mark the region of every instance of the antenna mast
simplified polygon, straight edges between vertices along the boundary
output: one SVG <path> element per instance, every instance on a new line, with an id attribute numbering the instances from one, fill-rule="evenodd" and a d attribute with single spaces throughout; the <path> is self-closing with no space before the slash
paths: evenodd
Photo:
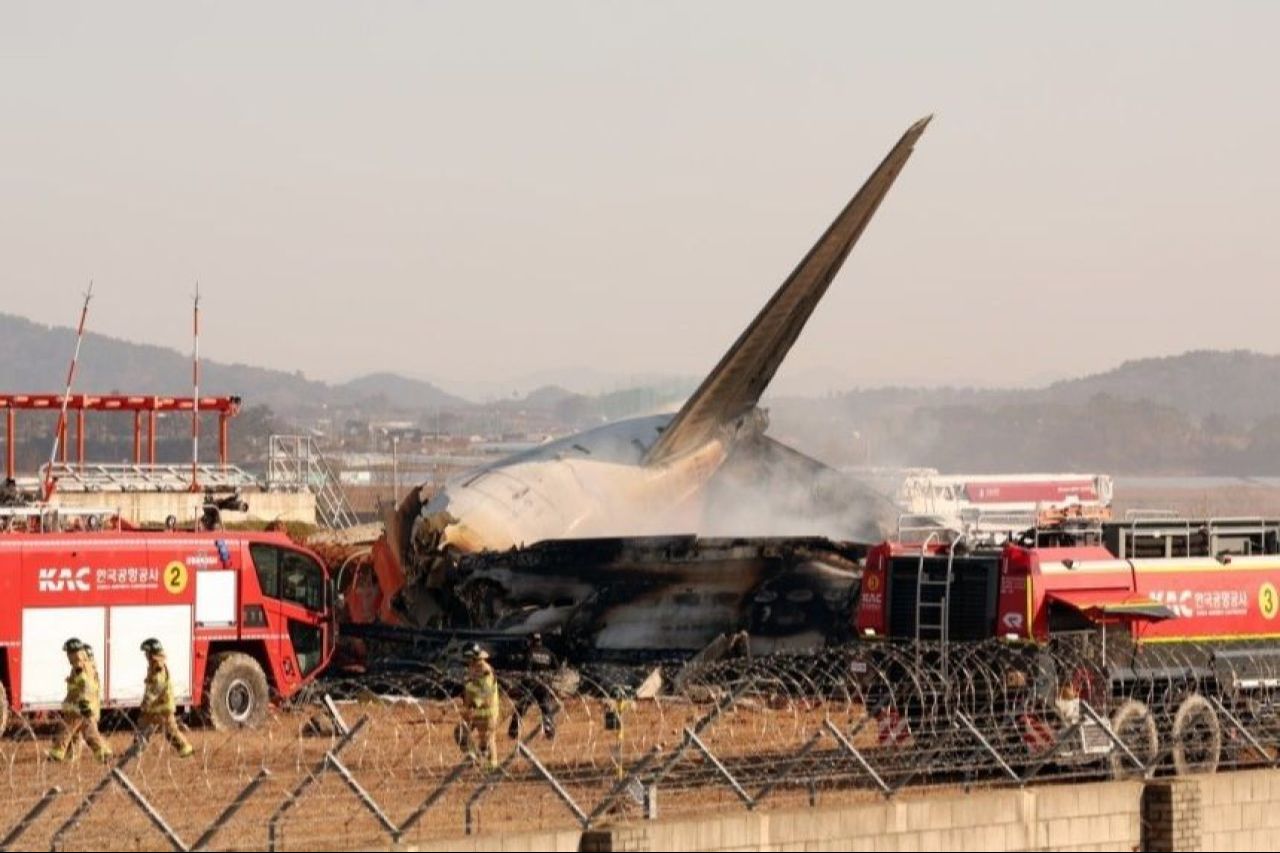
<path id="1" fill-rule="evenodd" d="M 43 500 L 48 500 L 52 496 L 54 480 L 53 475 L 53 468 L 67 425 L 67 411 L 85 328 L 88 308 L 92 297 L 93 283 L 92 278 L 88 289 L 84 294 L 84 299 L 78 327 L 75 347 L 69 369 L 57 427 L 55 430 L 52 448 L 43 483 Z"/>
<path id="2" fill-rule="evenodd" d="M 200 297 L 198 281 L 197 279 L 193 303 L 193 395 L 192 418 L 192 466 L 190 491 L 195 492 L 199 491 L 198 476 L 199 444 L 199 306 Z"/>

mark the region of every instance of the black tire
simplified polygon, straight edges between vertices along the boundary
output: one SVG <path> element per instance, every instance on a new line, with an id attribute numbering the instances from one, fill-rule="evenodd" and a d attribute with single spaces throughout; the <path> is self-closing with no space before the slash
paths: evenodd
<path id="1" fill-rule="evenodd" d="M 1216 771 L 1220 760 L 1222 748 L 1222 733 L 1217 714 L 1211 703 L 1199 694 L 1191 694 L 1180 704 L 1174 718 L 1172 733 L 1172 756 L 1175 769 L 1178 775 L 1187 775 L 1193 773 L 1212 773 Z"/>
<path id="2" fill-rule="evenodd" d="M 1150 769 L 1159 755 L 1159 735 L 1154 717 L 1147 705 L 1139 700 L 1129 698 L 1117 708 L 1110 721 L 1112 731 L 1136 758 L 1143 763 L 1145 769 Z M 1113 748 L 1110 755 L 1111 768 L 1113 777 L 1119 779 L 1141 774 L 1141 772 L 1120 748 Z"/>
<path id="3" fill-rule="evenodd" d="M 266 717 L 270 696 L 268 683 L 263 669 L 253 657 L 238 652 L 216 654 L 209 663 L 212 674 L 208 679 L 204 701 L 204 710 L 217 731 L 259 727 Z"/>

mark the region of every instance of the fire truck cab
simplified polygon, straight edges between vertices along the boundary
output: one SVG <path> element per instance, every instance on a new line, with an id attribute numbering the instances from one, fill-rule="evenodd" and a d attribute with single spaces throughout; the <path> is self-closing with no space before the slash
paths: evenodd
<path id="1" fill-rule="evenodd" d="M 251 727 L 263 721 L 271 697 L 287 698 L 325 669 L 336 645 L 333 595 L 322 560 L 281 533 L 235 532 L 148 532 L 112 529 L 51 530 L 12 524 L 0 537 L 0 732 L 6 727 L 8 712 L 56 711 L 63 697 L 68 666 L 62 647 L 67 638 L 76 637 L 92 647 L 100 676 L 104 708 L 132 708 L 141 701 L 147 664 L 139 644 L 153 636 L 163 643 L 177 703 L 205 710 L 216 728 Z"/>

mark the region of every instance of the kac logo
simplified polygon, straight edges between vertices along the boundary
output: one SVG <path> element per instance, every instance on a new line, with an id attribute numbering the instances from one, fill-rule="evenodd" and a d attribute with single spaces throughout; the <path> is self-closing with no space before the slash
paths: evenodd
<path id="1" fill-rule="evenodd" d="M 88 580 L 91 571 L 87 566 L 74 570 L 67 568 L 38 568 L 38 592 L 60 592 L 69 591 L 88 592 L 91 588 Z"/>
<path id="2" fill-rule="evenodd" d="M 1195 612 L 1192 605 L 1192 592 L 1188 590 L 1175 591 L 1168 590 L 1166 591 L 1153 591 L 1149 594 L 1151 598 L 1164 604 L 1178 616 L 1186 618 L 1194 616 Z"/>

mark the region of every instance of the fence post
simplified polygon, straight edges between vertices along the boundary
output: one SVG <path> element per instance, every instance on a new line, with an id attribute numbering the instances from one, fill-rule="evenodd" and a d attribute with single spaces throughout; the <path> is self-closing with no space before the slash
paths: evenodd
<path id="1" fill-rule="evenodd" d="M 398 843 L 410 829 L 418 823 L 421 819 L 473 763 L 469 759 L 463 758 L 450 772 L 445 778 L 419 805 L 405 820 L 397 829 L 393 839 Z"/>
<path id="2" fill-rule="evenodd" d="M 1038 774 L 1040 769 L 1050 762 L 1061 750 L 1082 728 L 1084 723 L 1084 719 L 1078 719 L 1059 735 L 1058 735 L 1052 747 L 1040 757 L 1034 765 L 1027 769 L 1026 774 L 1021 783 L 1023 786 Z"/>
<path id="3" fill-rule="evenodd" d="M 397 828 L 368 792 L 355 778 L 339 759 L 331 754 L 326 754 L 327 765 L 335 771 L 351 791 L 356 795 L 360 802 L 379 822 L 387 833 L 394 838 Z"/>
<path id="4" fill-rule="evenodd" d="M 1022 784 L 1022 780 L 1018 775 L 982 733 L 978 729 L 967 715 L 957 709 L 956 716 L 961 722 L 979 742 L 996 760 L 1004 772 L 1008 774 L 1015 783 Z"/>
<path id="5" fill-rule="evenodd" d="M 1274 767 L 1278 760 L 1269 755 L 1261 744 L 1255 737 L 1243 724 L 1221 701 L 1217 696 L 1209 695 L 1208 699 L 1236 730 L 1242 734 L 1252 749 L 1258 753 L 1267 764 Z"/>
<path id="6" fill-rule="evenodd" d="M 589 818 L 581 809 L 559 782 L 545 767 L 531 750 L 523 742 L 518 744 L 517 749 L 552 788 L 557 795 L 567 806 L 584 829 L 589 826 Z"/>
<path id="7" fill-rule="evenodd" d="M 890 787 L 855 746 L 828 717 L 824 722 L 824 727 L 830 732 L 842 749 L 852 756 L 877 785 L 885 796 L 891 796 L 894 791 Z"/>
<path id="8" fill-rule="evenodd" d="M 633 781 L 638 781 L 640 776 L 662 751 L 656 744 L 642 758 L 623 779 L 619 780 L 600 802 L 595 807 L 588 816 L 588 824 L 593 823 L 606 812 L 619 797 L 629 788 Z M 656 800 L 656 784 L 645 785 L 646 795 L 645 800 Z M 646 802 L 646 818 L 648 818 L 649 806 Z M 656 801 L 654 808 L 656 812 Z"/>
<path id="9" fill-rule="evenodd" d="M 1079 707 L 1090 716 L 1117 748 L 1121 750 L 1135 766 L 1145 774 L 1149 769 L 1128 747 L 1111 728 L 1110 723 L 1096 713 L 1092 707 L 1082 699 Z"/>
<path id="10" fill-rule="evenodd" d="M 695 746 L 699 751 L 703 753 L 713 766 L 728 783 L 739 798 L 749 810 L 753 808 L 754 800 L 742 787 L 735 778 L 712 751 L 704 744 L 692 730 L 684 729 L 685 738 Z"/>
<path id="11" fill-rule="evenodd" d="M 51 850 L 58 851 L 62 850 L 62 840 L 66 833 L 76 826 L 101 795 L 114 782 L 114 776 L 108 771 L 94 788 L 87 794 L 69 817 L 60 825 L 51 838 Z M 145 740 L 137 737 L 131 746 L 121 756 L 113 769 L 122 769 L 140 753 L 145 746 Z"/>
<path id="12" fill-rule="evenodd" d="M 313 767 L 310 773 L 290 791 L 268 820 L 268 849 L 273 852 L 278 850 L 279 838 L 279 823 L 283 816 L 297 801 L 300 796 L 312 785 L 316 783 L 329 766 L 330 757 L 335 757 L 350 744 L 363 729 L 369 720 L 368 716 L 362 716 L 356 723 Z"/>
<path id="13" fill-rule="evenodd" d="M 765 783 L 759 790 L 754 797 L 753 809 L 758 805 L 793 771 L 799 766 L 813 749 L 821 740 L 823 735 L 822 731 L 817 731 L 809 738 L 796 755 L 785 763 L 782 769 Z"/>
<path id="14" fill-rule="evenodd" d="M 269 770 L 265 767 L 260 769 L 258 773 L 254 778 L 212 823 L 192 846 L 190 850 L 195 851 L 203 850 L 221 828 L 232 819 L 245 803 L 271 775 Z"/>
<path id="15" fill-rule="evenodd" d="M 61 792 L 61 787 L 55 786 L 46 791 L 30 810 L 24 815 L 0 841 L 0 852 L 8 851 L 11 847 L 42 815 L 49 807 L 53 801 Z"/>
<path id="16" fill-rule="evenodd" d="M 155 827 L 167 838 L 174 849 L 185 852 L 189 849 L 177 834 L 124 773 L 117 767 L 112 767 L 111 776 L 119 784 Z"/>

